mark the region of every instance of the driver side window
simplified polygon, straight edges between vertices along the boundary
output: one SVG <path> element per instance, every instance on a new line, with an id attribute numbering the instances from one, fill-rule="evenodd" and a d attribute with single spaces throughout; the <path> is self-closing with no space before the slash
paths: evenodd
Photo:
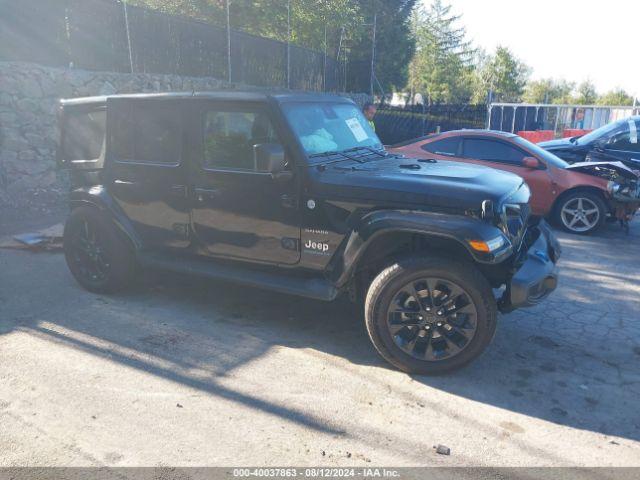
<path id="1" fill-rule="evenodd" d="M 269 143 L 277 143 L 278 140 L 268 115 L 264 112 L 216 111 L 207 111 L 204 116 L 203 135 L 203 164 L 204 168 L 216 168 L 257 171 L 254 161 L 254 145 Z"/>
<path id="2" fill-rule="evenodd" d="M 608 142 L 606 148 L 612 150 L 636 152 L 640 152 L 640 133 L 638 130 L 638 125 L 632 121 L 626 124 L 624 129 L 614 134 Z"/>

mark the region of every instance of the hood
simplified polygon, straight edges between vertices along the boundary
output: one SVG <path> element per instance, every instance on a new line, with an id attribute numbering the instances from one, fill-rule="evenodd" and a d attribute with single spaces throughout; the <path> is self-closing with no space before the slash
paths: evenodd
<path id="1" fill-rule="evenodd" d="M 552 140 L 538 143 L 537 145 L 542 148 L 548 150 L 557 150 L 572 149 L 579 146 L 574 143 L 568 138 L 564 138 L 562 139 Z"/>
<path id="2" fill-rule="evenodd" d="M 529 202 L 529 192 L 522 178 L 514 174 L 481 166 L 449 161 L 430 161 L 407 158 L 391 155 L 379 160 L 373 160 L 363 163 L 351 160 L 316 167 L 317 175 L 314 184 L 315 193 L 325 198 L 338 198 L 374 202 L 379 204 L 392 203 L 420 204 L 447 209 L 479 209 L 484 200 L 491 200 L 497 204 L 501 203 L 507 198 L 520 192 L 518 203 Z"/>
<path id="3" fill-rule="evenodd" d="M 585 162 L 575 163 L 565 168 L 568 170 L 572 170 L 588 174 L 605 178 L 612 180 L 611 176 L 617 174 L 624 178 L 631 180 L 638 180 L 638 174 L 621 162 L 611 161 L 603 161 L 601 162 Z"/>

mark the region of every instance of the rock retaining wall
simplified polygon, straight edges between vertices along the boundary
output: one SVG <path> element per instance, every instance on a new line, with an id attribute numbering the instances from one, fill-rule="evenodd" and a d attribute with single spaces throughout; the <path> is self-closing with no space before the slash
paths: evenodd
<path id="1" fill-rule="evenodd" d="M 225 89 L 248 88 L 231 84 L 214 78 L 199 78 L 152 74 L 123 74 L 44 67 L 39 65 L 14 62 L 0 62 L 0 206 L 19 206 L 33 201 L 36 196 L 47 197 L 52 192 L 62 192 L 64 182 L 55 165 L 55 152 L 59 134 L 56 123 L 56 112 L 58 99 L 65 98 L 123 93 L 136 93 L 174 91 L 201 91 Z M 349 95 L 359 103 L 366 102 L 368 95 Z"/>

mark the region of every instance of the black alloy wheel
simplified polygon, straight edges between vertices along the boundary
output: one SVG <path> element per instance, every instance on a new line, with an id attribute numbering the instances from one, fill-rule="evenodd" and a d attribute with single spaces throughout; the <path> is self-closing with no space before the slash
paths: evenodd
<path id="1" fill-rule="evenodd" d="M 454 259 L 445 252 L 439 254 L 430 251 L 430 254 L 419 253 L 394 260 L 376 276 L 369 286 L 365 300 L 365 322 L 369 336 L 378 353 L 391 364 L 406 372 L 432 375 L 450 372 L 466 365 L 482 354 L 493 338 L 497 321 L 497 307 L 492 288 L 487 280 L 472 262 Z"/>
<path id="2" fill-rule="evenodd" d="M 475 336 L 477 328 L 477 310 L 469 294 L 460 286 L 449 280 L 431 277 L 411 281 L 399 290 L 389 305 L 387 323 L 389 331 L 398 347 L 416 359 L 434 362 L 453 357 L 463 351 Z"/>
<path id="3" fill-rule="evenodd" d="M 127 242 L 122 234 L 107 214 L 91 207 L 79 207 L 72 212 L 65 226 L 64 235 L 64 251 L 68 267 L 76 280 L 87 290 L 98 293 L 110 293 L 128 286 L 135 276 L 136 266 L 136 259 L 131 244 Z"/>
<path id="4" fill-rule="evenodd" d="M 97 234 L 96 227 L 86 218 L 81 221 L 80 228 L 76 228 L 74 236 L 70 239 L 69 254 L 68 258 L 73 264 L 77 272 L 84 282 L 98 284 L 103 283 L 108 280 L 111 266 L 109 261 L 106 257 L 105 247 Z"/>

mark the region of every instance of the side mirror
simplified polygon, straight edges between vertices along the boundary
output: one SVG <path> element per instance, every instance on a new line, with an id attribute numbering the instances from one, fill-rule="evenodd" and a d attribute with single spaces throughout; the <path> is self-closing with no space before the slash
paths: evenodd
<path id="1" fill-rule="evenodd" d="M 286 162 L 284 148 L 279 144 L 269 143 L 267 144 L 258 144 L 254 146 L 254 158 L 255 170 L 258 172 L 263 172 L 271 174 L 273 178 L 283 178 L 287 179 L 292 177 L 292 172 L 286 170 Z"/>
<path id="2" fill-rule="evenodd" d="M 525 157 L 522 161 L 522 165 L 526 168 L 533 169 L 537 169 L 541 166 L 540 162 L 537 158 L 533 157 Z"/>

